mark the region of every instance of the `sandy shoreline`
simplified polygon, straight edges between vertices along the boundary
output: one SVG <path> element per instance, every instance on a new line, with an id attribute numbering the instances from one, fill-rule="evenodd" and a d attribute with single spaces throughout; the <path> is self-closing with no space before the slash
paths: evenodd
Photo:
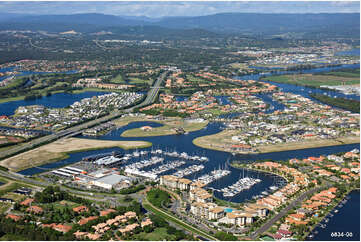
<path id="1" fill-rule="evenodd" d="M 270 145 L 260 146 L 257 147 L 258 151 L 256 152 L 238 152 L 229 148 L 233 144 L 229 142 L 224 142 L 225 137 L 231 137 L 231 131 L 226 130 L 216 134 L 207 136 L 199 137 L 193 140 L 193 144 L 203 148 L 221 151 L 239 154 L 269 153 L 273 152 L 304 149 L 309 148 L 315 148 L 346 144 L 352 144 L 360 142 L 360 136 L 343 137 L 335 139 L 326 139 L 328 140 L 321 139 L 309 140 L 305 140 L 301 142 L 292 142 L 281 144 Z"/>
<path id="2" fill-rule="evenodd" d="M 44 164 L 53 162 L 67 158 L 69 153 L 90 150 L 108 148 L 115 147 L 119 147 L 125 149 L 140 148 L 147 147 L 151 146 L 151 143 L 143 141 L 119 141 L 97 140 L 93 139 L 73 138 L 68 138 L 66 139 L 60 139 L 54 142 L 42 146 L 37 148 L 0 161 L 0 165 L 8 168 L 13 171 L 17 171 L 36 166 Z"/>

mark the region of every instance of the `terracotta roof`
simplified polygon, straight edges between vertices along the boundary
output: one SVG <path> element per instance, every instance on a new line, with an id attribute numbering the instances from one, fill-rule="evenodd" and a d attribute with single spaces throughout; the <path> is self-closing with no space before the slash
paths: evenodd
<path id="1" fill-rule="evenodd" d="M 22 217 L 17 215 L 12 214 L 8 214 L 7 213 L 6 218 L 9 218 L 15 221 L 19 221 Z"/>
<path id="2" fill-rule="evenodd" d="M 84 218 L 79 221 L 78 223 L 79 225 L 83 225 L 87 223 L 92 220 L 94 220 L 98 218 L 98 216 L 92 216 L 90 217 Z"/>
<path id="3" fill-rule="evenodd" d="M 26 206 L 30 206 L 28 205 L 34 201 L 34 199 L 30 198 L 28 198 L 26 199 L 19 204 L 21 205 Z"/>
<path id="4" fill-rule="evenodd" d="M 106 216 L 111 213 L 114 212 L 116 212 L 116 210 L 112 209 L 108 209 L 106 210 L 100 211 L 100 216 Z"/>
<path id="5" fill-rule="evenodd" d="M 43 212 L 43 209 L 41 207 L 37 206 L 31 206 L 25 210 L 28 212 L 32 212 L 38 214 Z"/>
<path id="6" fill-rule="evenodd" d="M 73 211 L 79 213 L 86 211 L 88 211 L 88 208 L 86 206 L 82 205 L 83 206 L 80 206 L 73 208 Z"/>

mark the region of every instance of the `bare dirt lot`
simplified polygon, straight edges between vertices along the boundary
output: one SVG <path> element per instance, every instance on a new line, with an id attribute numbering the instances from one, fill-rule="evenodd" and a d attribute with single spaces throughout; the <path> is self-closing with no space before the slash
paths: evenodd
<path id="1" fill-rule="evenodd" d="M 89 139 L 71 138 L 61 139 L 49 144 L 40 147 L 0 161 L 0 165 L 8 168 L 13 171 L 17 171 L 25 169 L 31 167 L 40 165 L 46 163 L 48 163 L 67 158 L 68 157 L 67 153 L 79 151 L 115 147 L 119 147 L 125 149 L 148 147 L 152 143 L 141 141 L 118 141 L 96 140 Z"/>

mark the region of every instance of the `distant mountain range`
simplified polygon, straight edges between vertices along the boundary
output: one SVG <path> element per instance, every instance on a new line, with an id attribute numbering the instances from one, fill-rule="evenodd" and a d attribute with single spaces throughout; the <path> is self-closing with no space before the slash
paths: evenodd
<path id="1" fill-rule="evenodd" d="M 28 15 L 0 13 L 0 29 L 20 29 L 41 30 L 58 32 L 73 29 L 78 32 L 87 32 L 106 27 L 143 26 L 143 30 L 156 26 L 171 29 L 201 29 L 212 32 L 225 34 L 245 34 L 256 35 L 263 34 L 268 35 L 290 33 L 310 33 L 314 32 L 319 33 L 335 33 L 339 32 L 344 35 L 350 34 L 360 36 L 360 13 L 302 14 L 268 14 L 246 13 L 225 13 L 212 15 L 193 17 L 168 17 L 160 19 L 152 19 L 147 17 L 125 16 L 118 16 L 92 13 L 86 14 L 58 15 Z"/>

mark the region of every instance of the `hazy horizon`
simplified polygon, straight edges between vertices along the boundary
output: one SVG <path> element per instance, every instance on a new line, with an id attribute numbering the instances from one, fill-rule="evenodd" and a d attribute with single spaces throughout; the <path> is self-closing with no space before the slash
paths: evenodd
<path id="1" fill-rule="evenodd" d="M 246 2 L 245 1 L 239 2 L 192 2 L 188 1 L 140 2 L 127 2 L 123 1 L 119 2 L 96 2 L 79 1 L 75 2 L 0 2 L 0 12 L 5 13 L 37 15 L 55 15 L 74 14 L 93 13 L 122 16 L 130 16 L 154 18 L 171 17 L 182 16 L 186 17 L 210 15 L 224 13 L 297 13 L 301 14 L 306 13 L 360 13 L 360 1 L 354 1 L 349 2 L 341 1 L 334 1 L 320 2 L 312 1 L 303 2 L 299 1 L 275 2 L 268 1 Z"/>

